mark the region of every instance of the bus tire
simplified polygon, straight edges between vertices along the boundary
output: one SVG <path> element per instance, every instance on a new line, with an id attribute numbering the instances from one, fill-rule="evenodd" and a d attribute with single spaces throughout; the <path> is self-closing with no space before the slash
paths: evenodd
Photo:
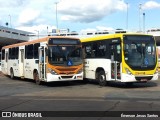
<path id="1" fill-rule="evenodd" d="M 99 73 L 98 71 L 98 77 L 99 85 L 102 86 L 106 86 L 107 82 L 106 80 L 106 76 L 104 71 L 100 71 Z"/>
<path id="2" fill-rule="evenodd" d="M 35 82 L 37 85 L 41 85 L 41 80 L 40 82 L 38 71 L 35 71 L 33 74 L 33 78 Z"/>
<path id="3" fill-rule="evenodd" d="M 10 70 L 10 78 L 13 79 L 14 79 L 14 72 L 12 67 Z"/>

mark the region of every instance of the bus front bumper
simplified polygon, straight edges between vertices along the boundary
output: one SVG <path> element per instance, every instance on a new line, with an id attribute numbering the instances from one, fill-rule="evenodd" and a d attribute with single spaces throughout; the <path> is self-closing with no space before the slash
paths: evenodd
<path id="1" fill-rule="evenodd" d="M 50 73 L 47 73 L 47 77 L 46 82 L 60 81 L 70 81 L 79 80 L 83 80 L 83 71 L 82 73 L 73 75 L 54 75 Z"/>
<path id="2" fill-rule="evenodd" d="M 138 76 L 126 74 L 122 73 L 121 79 L 122 77 L 121 82 L 146 82 L 151 81 L 158 80 L 158 73 L 151 75 L 147 75 L 139 76 L 141 75 Z"/>

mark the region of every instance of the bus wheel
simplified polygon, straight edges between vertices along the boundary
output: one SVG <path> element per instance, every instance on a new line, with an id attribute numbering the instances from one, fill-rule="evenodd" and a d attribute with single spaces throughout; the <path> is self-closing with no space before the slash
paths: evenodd
<path id="1" fill-rule="evenodd" d="M 106 79 L 105 72 L 104 71 L 100 71 L 98 74 L 98 79 L 100 87 L 101 86 L 106 86 L 106 82 L 107 84 Z"/>
<path id="2" fill-rule="evenodd" d="M 35 81 L 36 84 L 39 85 L 41 84 L 41 81 L 40 81 L 38 72 L 36 72 L 38 71 L 34 72 L 33 77 Z"/>
<path id="3" fill-rule="evenodd" d="M 14 72 L 12 68 L 10 70 L 10 75 L 11 79 L 14 79 Z"/>

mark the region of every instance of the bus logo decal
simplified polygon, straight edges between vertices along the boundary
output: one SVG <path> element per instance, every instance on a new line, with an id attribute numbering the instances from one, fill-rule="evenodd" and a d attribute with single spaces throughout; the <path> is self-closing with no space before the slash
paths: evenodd
<path id="1" fill-rule="evenodd" d="M 72 60 L 68 60 L 67 63 L 68 66 L 72 66 L 73 64 Z"/>
<path id="2" fill-rule="evenodd" d="M 144 64 L 147 65 L 149 64 L 148 58 L 145 58 L 144 60 Z"/>

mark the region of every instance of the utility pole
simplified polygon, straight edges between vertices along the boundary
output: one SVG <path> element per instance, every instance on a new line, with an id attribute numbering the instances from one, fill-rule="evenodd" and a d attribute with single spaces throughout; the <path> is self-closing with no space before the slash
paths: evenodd
<path id="1" fill-rule="evenodd" d="M 55 2 L 56 8 L 56 21 L 57 31 L 58 29 L 58 19 L 57 6 L 58 2 Z"/>
<path id="2" fill-rule="evenodd" d="M 139 32 L 141 32 L 141 16 L 142 4 L 139 4 Z"/>
<path id="3" fill-rule="evenodd" d="M 143 13 L 143 33 L 145 33 L 145 13 Z"/>
<path id="4" fill-rule="evenodd" d="M 126 30 L 128 30 L 128 2 L 127 4 L 127 9 L 126 22 Z"/>
<path id="5" fill-rule="evenodd" d="M 10 23 L 10 28 L 12 28 L 11 17 L 11 15 L 9 15 Z"/>

